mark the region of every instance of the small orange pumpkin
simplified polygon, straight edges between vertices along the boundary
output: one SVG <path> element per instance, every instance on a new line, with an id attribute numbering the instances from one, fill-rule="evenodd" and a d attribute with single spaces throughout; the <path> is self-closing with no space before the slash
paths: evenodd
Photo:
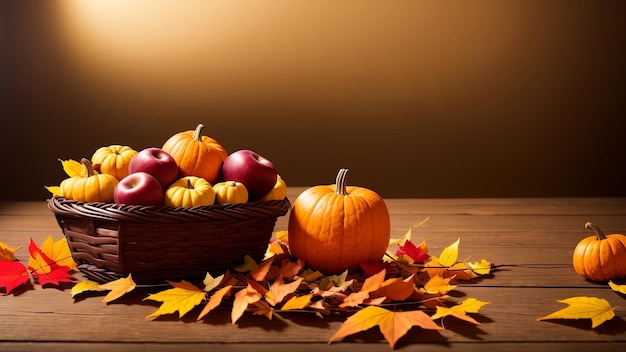
<path id="1" fill-rule="evenodd" d="M 219 178 L 222 164 L 227 157 L 227 153 L 223 146 L 218 143 L 215 139 L 202 135 L 203 124 L 198 124 L 194 131 L 189 130 L 175 134 L 166 141 L 161 149 L 170 154 L 175 160 L 179 168 L 179 177 L 188 176 L 196 176 L 204 179 L 213 185 Z"/>
<path id="2" fill-rule="evenodd" d="M 593 223 L 587 222 L 585 227 L 594 231 L 595 235 L 584 238 L 576 245 L 573 255 L 573 264 L 575 272 L 583 277 L 593 281 L 603 282 L 626 277 L 626 237 L 622 234 L 613 234 L 605 235 L 601 229 Z"/>
<path id="3" fill-rule="evenodd" d="M 94 153 L 91 159 L 94 170 L 107 174 L 113 175 L 116 179 L 120 180 L 129 175 L 129 166 L 131 159 L 139 152 L 128 146 L 114 145 L 98 148 Z"/>
<path id="4" fill-rule="evenodd" d="M 62 181 L 60 185 L 61 195 L 67 199 L 82 202 L 113 202 L 114 198 L 114 190 L 119 181 L 112 175 L 104 173 L 96 174 L 91 163 L 88 159 L 84 158 L 80 161 L 86 168 L 87 172 L 87 176 L 73 176 Z"/>
<path id="5" fill-rule="evenodd" d="M 390 237 L 390 220 L 388 210 L 382 198 L 375 192 L 366 188 L 346 185 L 347 169 L 341 169 L 337 176 L 335 185 L 323 185 L 311 187 L 299 195 L 293 204 L 288 223 L 288 239 L 291 253 L 297 258 L 304 260 L 312 269 L 328 274 L 338 274 L 346 270 L 359 271 L 361 263 L 379 262 L 387 249 Z"/>
<path id="6" fill-rule="evenodd" d="M 233 204 L 244 203 L 248 202 L 248 192 L 244 184 L 234 181 L 226 181 L 215 184 L 213 187 L 216 193 L 216 203 L 222 204 L 229 203 Z"/>

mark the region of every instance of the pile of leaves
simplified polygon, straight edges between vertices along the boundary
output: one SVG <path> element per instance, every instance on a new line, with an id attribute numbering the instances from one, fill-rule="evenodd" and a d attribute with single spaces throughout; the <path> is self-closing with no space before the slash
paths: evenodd
<path id="1" fill-rule="evenodd" d="M 162 302 L 158 309 L 144 318 L 152 321 L 163 315 L 176 314 L 181 318 L 198 307 L 196 320 L 209 319 L 211 312 L 219 308 L 230 310 L 233 325 L 245 314 L 261 315 L 271 319 L 276 314 L 299 312 L 313 313 L 322 318 L 333 315 L 347 317 L 340 328 L 329 337 L 328 343 L 377 326 L 391 347 L 414 326 L 430 330 L 445 330 L 443 320 L 447 317 L 454 317 L 470 324 L 481 325 L 472 315 L 489 303 L 470 297 L 461 302 L 452 302 L 449 294 L 461 282 L 490 274 L 494 266 L 484 258 L 479 261 L 459 260 L 460 239 L 446 247 L 437 256 L 431 255 L 425 241 L 418 245 L 412 241 L 410 229 L 403 237 L 390 241 L 388 252 L 379 264 L 362 265 L 362 272 L 326 275 L 308 268 L 305 263 L 290 255 L 286 231 L 277 232 L 276 239 L 269 244 L 265 258 L 259 262 L 247 256 L 243 264 L 215 277 L 208 272 L 202 282 L 169 282 L 169 286 L 147 296 L 145 300 Z M 31 240 L 28 248 L 30 255 L 27 267 L 15 259 L 14 254 L 17 249 L 0 242 L 0 287 L 4 287 L 7 294 L 32 280 L 42 286 L 57 285 L 64 282 L 75 283 L 70 291 L 73 297 L 98 290 L 106 293 L 102 301 L 106 303 L 116 300 L 137 287 L 131 276 L 102 284 L 89 280 L 78 280 L 74 275 L 76 268 L 65 239 L 55 241 L 50 237 L 39 247 Z M 537 320 L 591 318 L 594 328 L 614 316 L 614 308 L 606 300 L 593 297 L 574 297 L 559 301 L 569 306 Z M 626 286 L 609 283 L 616 292 L 626 293 Z"/>

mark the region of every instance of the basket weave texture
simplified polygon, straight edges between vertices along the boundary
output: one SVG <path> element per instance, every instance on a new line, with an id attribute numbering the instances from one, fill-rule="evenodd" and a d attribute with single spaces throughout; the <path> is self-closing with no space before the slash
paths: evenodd
<path id="1" fill-rule="evenodd" d="M 170 280 L 186 279 L 203 276 L 209 271 L 213 272 L 224 271 L 229 267 L 240 264 L 247 254 L 257 260 L 262 259 L 273 232 L 277 217 L 285 215 L 291 206 L 289 200 L 262 201 L 237 204 L 226 204 L 189 208 L 158 206 L 133 206 L 108 203 L 88 203 L 72 201 L 61 197 L 54 197 L 48 200 L 48 207 L 54 214 L 67 240 L 78 269 L 91 279 L 102 283 L 112 281 L 132 274 L 133 280 L 139 283 L 160 283 Z"/>

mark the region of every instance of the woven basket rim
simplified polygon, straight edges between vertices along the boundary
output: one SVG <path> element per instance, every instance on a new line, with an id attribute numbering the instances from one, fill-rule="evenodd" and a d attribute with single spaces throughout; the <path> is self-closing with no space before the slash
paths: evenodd
<path id="1" fill-rule="evenodd" d="M 189 207 L 128 205 L 112 203 L 94 202 L 79 202 L 61 197 L 55 196 L 47 200 L 49 209 L 58 216 L 83 217 L 108 221 L 121 222 L 179 223 L 200 221 L 249 219 L 250 218 L 271 218 L 285 215 L 291 207 L 288 197 L 281 200 L 258 201 L 234 204 L 234 203 L 217 204 L 206 206 Z"/>

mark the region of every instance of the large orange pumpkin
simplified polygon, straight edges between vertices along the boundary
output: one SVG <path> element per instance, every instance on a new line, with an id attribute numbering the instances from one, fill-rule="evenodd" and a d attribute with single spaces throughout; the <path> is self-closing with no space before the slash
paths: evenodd
<path id="1" fill-rule="evenodd" d="M 382 198 L 375 192 L 366 188 L 346 185 L 347 169 L 341 169 L 338 174 L 335 185 L 322 185 L 311 187 L 300 194 L 294 202 L 289 218 L 288 229 L 288 238 L 290 250 L 294 257 L 304 260 L 310 268 L 329 274 L 339 274 L 346 270 L 355 271 L 360 270 L 360 263 L 373 263 L 381 260 L 388 246 L 390 237 L 390 220 L 388 210 Z"/>
<path id="2" fill-rule="evenodd" d="M 179 168 L 179 177 L 190 176 L 196 176 L 204 179 L 213 185 L 217 181 L 220 175 L 221 166 L 227 155 L 226 149 L 214 139 L 206 136 L 202 136 L 203 124 L 199 124 L 194 131 L 191 130 L 178 133 L 169 138 L 161 148 L 172 156 L 175 160 Z"/>
<path id="3" fill-rule="evenodd" d="M 587 222 L 585 227 L 594 231 L 595 235 L 584 238 L 579 242 L 575 248 L 573 255 L 573 265 L 577 274 L 590 280 L 602 282 L 626 277 L 626 237 L 622 234 L 613 234 L 605 235 L 601 229 L 593 223 Z"/>

